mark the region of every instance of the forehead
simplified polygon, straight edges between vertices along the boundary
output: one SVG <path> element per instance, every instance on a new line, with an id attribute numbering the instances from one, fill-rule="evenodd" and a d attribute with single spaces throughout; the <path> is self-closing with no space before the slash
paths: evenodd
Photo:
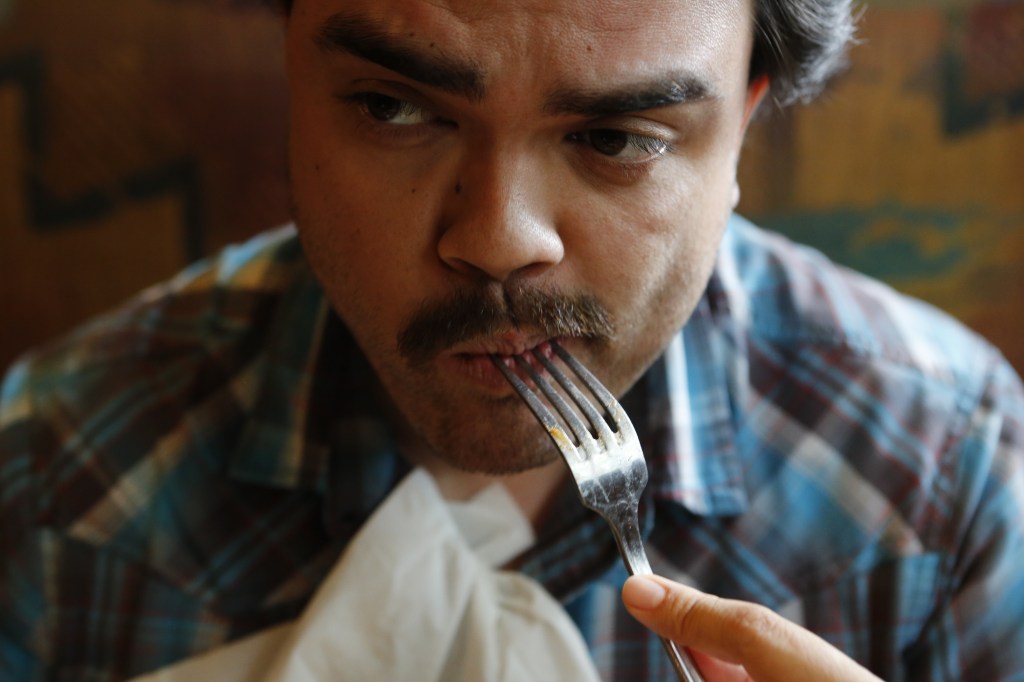
<path id="1" fill-rule="evenodd" d="M 738 69 L 745 73 L 753 26 L 750 0 L 524 0 L 298 0 L 292 19 L 308 38 L 334 17 L 357 18 L 385 32 L 457 60 L 475 64 L 487 81 L 499 81 L 506 75 L 532 82 L 563 80 L 602 81 L 656 74 L 672 68 L 722 75 Z"/>

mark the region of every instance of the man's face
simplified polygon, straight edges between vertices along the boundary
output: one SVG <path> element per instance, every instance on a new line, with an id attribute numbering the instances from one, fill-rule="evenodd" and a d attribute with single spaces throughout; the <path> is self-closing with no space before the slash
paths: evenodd
<path id="1" fill-rule="evenodd" d="M 287 25 L 291 110 L 291 175 L 299 234 L 310 262 L 333 305 L 361 345 L 416 443 L 455 467 L 494 474 L 515 472 L 550 461 L 556 455 L 545 434 L 490 362 L 488 354 L 519 354 L 555 336 L 619 395 L 631 386 L 685 321 L 705 287 L 730 209 L 737 157 L 748 114 L 761 90 L 747 86 L 752 27 L 749 0 L 298 0 Z"/>

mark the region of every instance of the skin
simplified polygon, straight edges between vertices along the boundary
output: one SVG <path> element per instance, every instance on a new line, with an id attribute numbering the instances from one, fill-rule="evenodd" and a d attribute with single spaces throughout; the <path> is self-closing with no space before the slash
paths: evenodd
<path id="1" fill-rule="evenodd" d="M 291 103 L 290 167 L 296 223 L 311 268 L 379 376 L 383 395 L 390 401 L 403 455 L 431 471 L 448 497 L 466 497 L 498 475 L 536 521 L 565 471 L 546 435 L 487 358 L 490 353 L 511 357 L 556 337 L 620 396 L 646 370 L 691 313 L 708 280 L 726 221 L 736 201 L 736 165 L 747 124 L 768 83 L 748 80 L 753 14 L 748 0 L 648 0 L 640 13 L 634 0 L 298 0 L 287 22 L 287 52 Z M 656 605 L 627 583 L 624 601 L 639 620 L 660 633 L 715 655 L 699 655 L 711 679 L 729 679 L 746 664 L 754 680 L 790 670 L 789 679 L 839 679 L 815 675 L 848 659 L 796 626 L 768 628 L 766 648 L 729 642 L 737 611 L 761 607 L 699 598 L 674 583 Z M 525 309 L 523 291 L 543 302 L 568 301 L 566 319 L 557 325 Z M 603 323 L 588 329 L 575 302 L 591 302 Z M 403 352 L 410 328 L 430 330 L 417 334 L 416 353 Z M 444 331 L 449 320 L 462 320 L 454 333 Z"/>

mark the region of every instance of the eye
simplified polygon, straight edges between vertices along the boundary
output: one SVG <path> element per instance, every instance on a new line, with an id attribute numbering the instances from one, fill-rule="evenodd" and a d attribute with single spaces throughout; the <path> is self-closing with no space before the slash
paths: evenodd
<path id="1" fill-rule="evenodd" d="M 608 128 L 610 129 L 594 129 L 571 134 L 568 139 L 574 143 L 586 145 L 600 155 L 628 164 L 651 161 L 671 151 L 671 144 L 666 140 L 657 137 Z"/>
<path id="2" fill-rule="evenodd" d="M 374 92 L 360 92 L 344 98 L 357 105 L 366 115 L 379 122 L 399 126 L 408 126 L 434 122 L 438 119 L 433 113 L 409 101 Z"/>

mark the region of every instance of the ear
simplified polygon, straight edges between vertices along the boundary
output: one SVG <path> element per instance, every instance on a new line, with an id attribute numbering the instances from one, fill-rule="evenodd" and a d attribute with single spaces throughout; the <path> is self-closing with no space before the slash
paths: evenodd
<path id="1" fill-rule="evenodd" d="M 767 75 L 763 75 L 752 81 L 748 86 L 741 125 L 739 131 L 737 147 L 734 151 L 733 162 L 733 176 L 730 199 L 732 209 L 736 209 L 740 199 L 740 189 L 736 175 L 739 160 L 740 148 L 745 137 L 746 131 L 755 111 L 769 90 L 769 79 Z"/>
<path id="2" fill-rule="evenodd" d="M 763 75 L 750 82 L 748 87 L 742 122 L 741 134 L 745 132 L 753 115 L 759 105 L 769 91 L 769 79 L 767 75 Z"/>

